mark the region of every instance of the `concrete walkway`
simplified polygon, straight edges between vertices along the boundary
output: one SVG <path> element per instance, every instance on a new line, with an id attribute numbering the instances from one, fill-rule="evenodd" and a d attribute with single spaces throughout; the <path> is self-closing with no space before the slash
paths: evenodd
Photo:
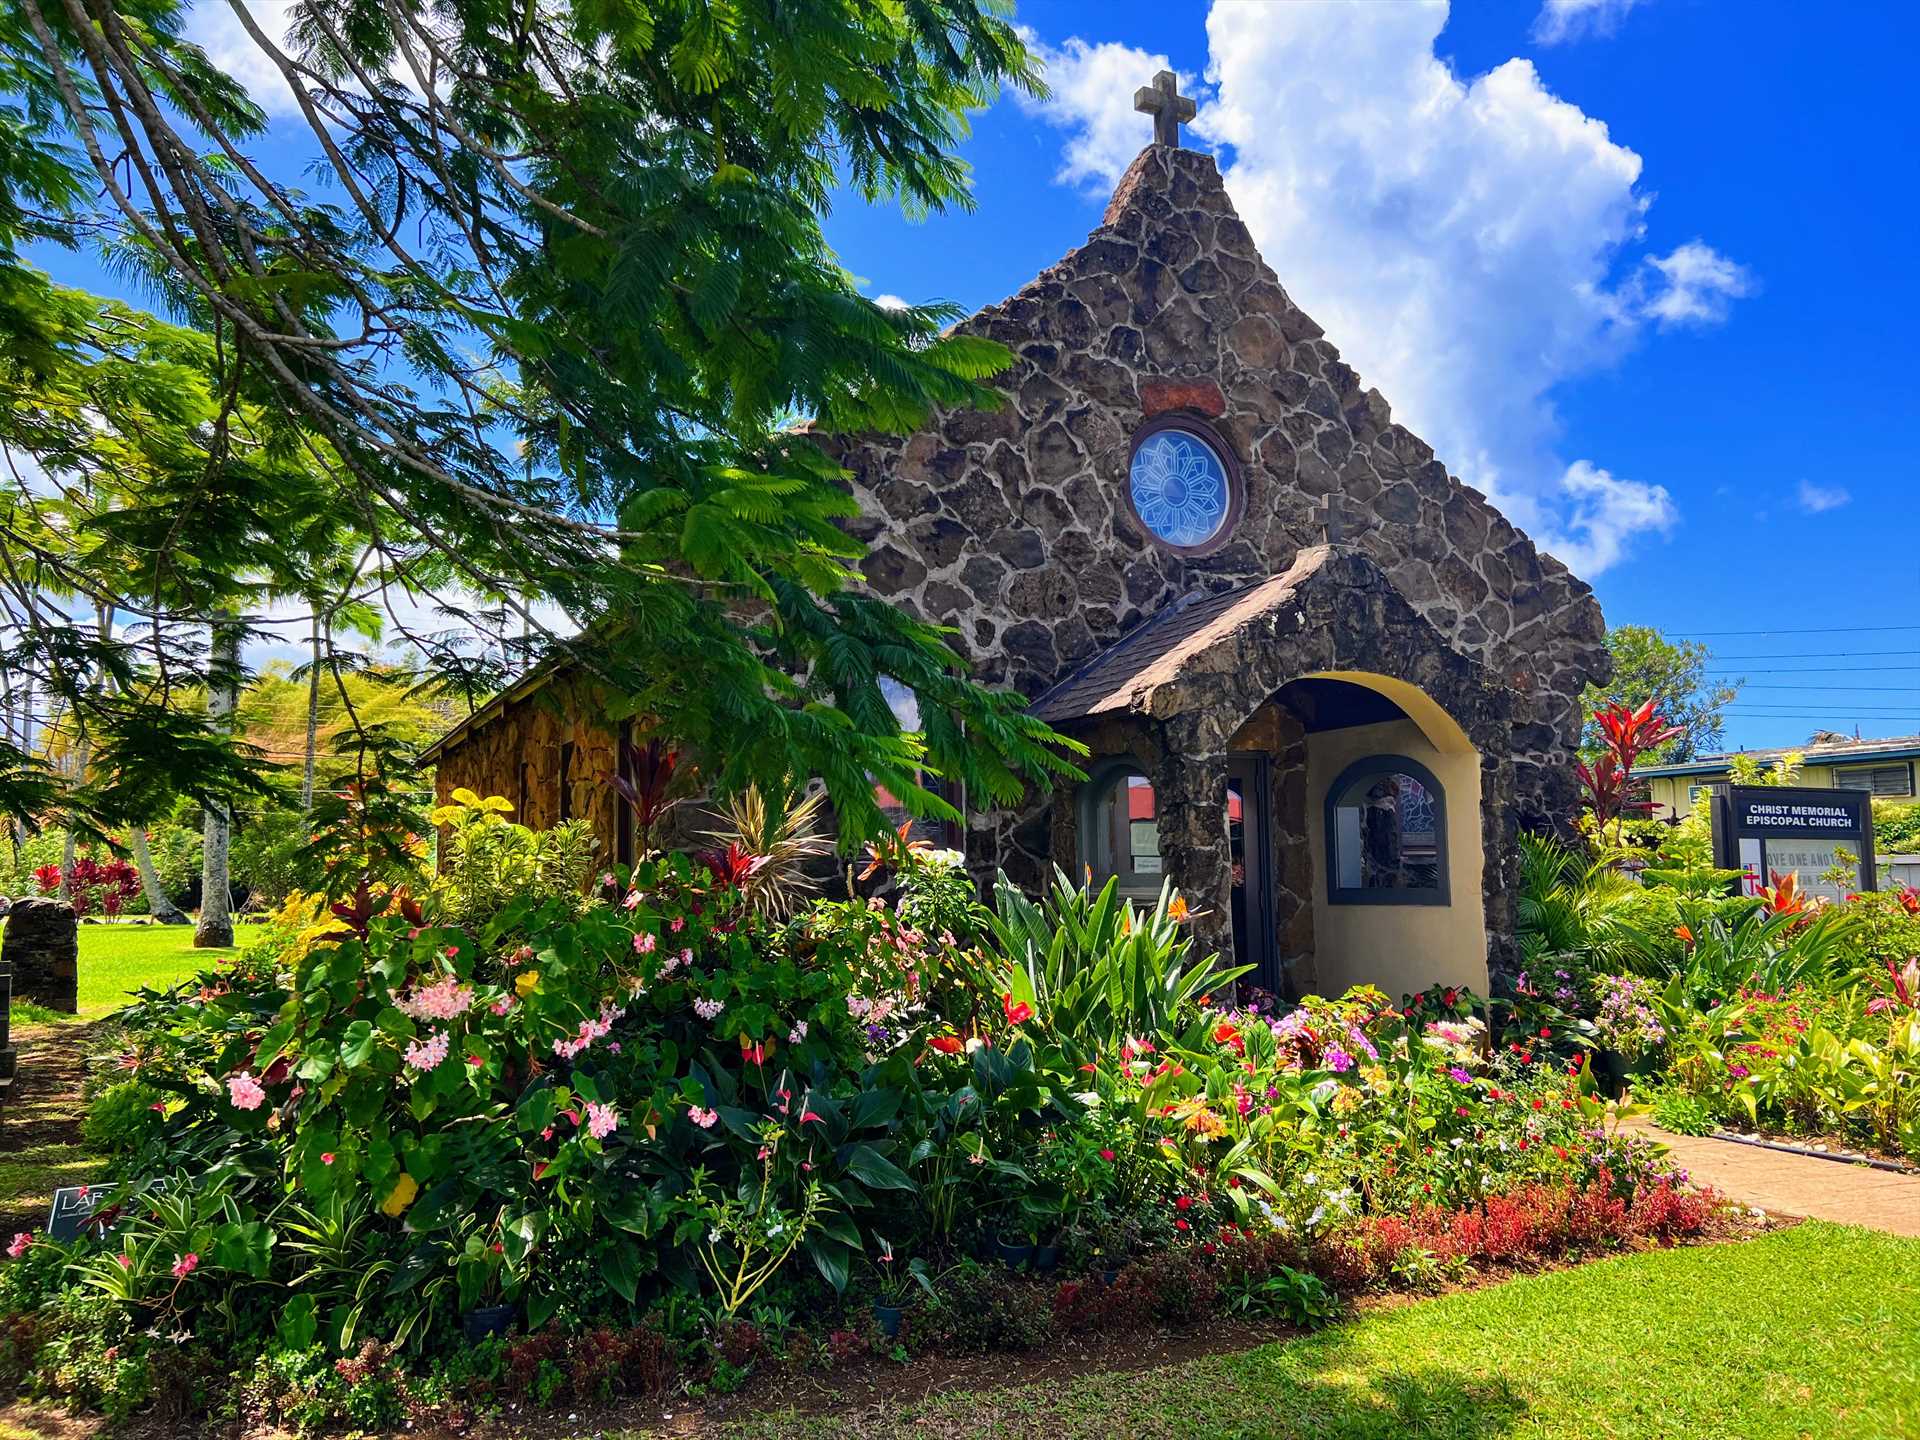
<path id="1" fill-rule="evenodd" d="M 1628 1124 L 1669 1147 L 1676 1162 L 1689 1171 L 1695 1183 L 1713 1187 L 1731 1199 L 1778 1214 L 1814 1218 L 1872 1228 L 1903 1236 L 1920 1237 L 1920 1177 L 1704 1137 L 1690 1137 L 1668 1133 L 1639 1120 Z"/>

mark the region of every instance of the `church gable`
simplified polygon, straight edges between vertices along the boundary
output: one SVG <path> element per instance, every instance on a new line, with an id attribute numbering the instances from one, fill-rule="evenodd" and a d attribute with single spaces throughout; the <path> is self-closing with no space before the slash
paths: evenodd
<path id="1" fill-rule="evenodd" d="M 847 437 L 825 441 L 853 474 L 869 586 L 932 620 L 953 626 L 981 676 L 1036 695 L 1184 595 L 1263 581 L 1327 535 L 1330 498 L 1338 539 L 1369 557 L 1437 634 L 1513 691 L 1513 762 L 1523 809 L 1549 815 L 1567 802 L 1564 757 L 1578 739 L 1581 689 L 1606 673 L 1602 619 L 1589 589 L 1448 471 L 1423 441 L 1391 420 L 1385 399 L 1362 385 L 1317 325 L 1291 301 L 1236 215 L 1211 156 L 1156 143 L 1135 159 L 1090 239 L 1006 301 L 981 311 L 961 328 L 1005 343 L 1017 361 L 997 382 L 1009 402 L 998 412 L 950 412 L 911 437 Z M 1135 448 L 1151 427 L 1175 422 L 1219 451 L 1233 503 L 1216 537 L 1196 546 L 1172 545 L 1152 535 L 1129 489 Z"/>

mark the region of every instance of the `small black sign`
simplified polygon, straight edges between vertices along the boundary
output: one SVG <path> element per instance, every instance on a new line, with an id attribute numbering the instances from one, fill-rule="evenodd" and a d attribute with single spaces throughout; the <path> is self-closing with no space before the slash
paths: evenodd
<path id="1" fill-rule="evenodd" d="M 112 1195 L 119 1187 L 112 1183 L 59 1188 L 55 1191 L 47 1228 L 47 1239 L 63 1241 L 71 1240 L 80 1235 L 93 1215 L 110 1203 Z"/>
<path id="2" fill-rule="evenodd" d="M 1876 889 L 1871 797 L 1863 791 L 1769 786 L 1733 786 L 1714 794 L 1711 818 L 1716 865 L 1744 873 L 1744 894 L 1771 883 L 1775 874 L 1795 873 L 1802 892 L 1838 898 L 1849 891 Z M 1840 887 L 1821 877 L 1841 864 L 1835 851 L 1849 852 L 1858 862 L 1853 883 Z"/>

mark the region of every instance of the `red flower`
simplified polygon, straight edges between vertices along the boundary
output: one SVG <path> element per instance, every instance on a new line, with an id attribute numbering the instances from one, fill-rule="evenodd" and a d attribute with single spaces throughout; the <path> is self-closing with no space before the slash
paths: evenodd
<path id="1" fill-rule="evenodd" d="M 1116 1158 L 1116 1153 L 1111 1149 L 1103 1149 L 1098 1152 L 1101 1159 L 1108 1162 L 1113 1162 Z"/>
<path id="2" fill-rule="evenodd" d="M 1189 1223 L 1183 1219 L 1177 1219 L 1175 1223 L 1175 1229 L 1181 1232 L 1187 1232 L 1190 1228 Z"/>
<path id="3" fill-rule="evenodd" d="M 1540 1097 L 1535 1097 L 1531 1103 L 1533 1110 L 1540 1110 L 1544 1108 L 1544 1102 Z"/>
<path id="4" fill-rule="evenodd" d="M 958 1035 L 936 1035 L 929 1038 L 927 1042 L 930 1048 L 949 1056 L 960 1054 L 964 1048 L 964 1043 Z"/>
<path id="5" fill-rule="evenodd" d="M 1024 1001 L 1016 1002 L 1009 991 L 1002 996 L 1003 1011 L 1009 1025 L 1019 1025 L 1033 1018 L 1034 1013 L 1031 1007 Z"/>
<path id="6" fill-rule="evenodd" d="M 809 1110 L 803 1112 L 799 1123 L 822 1122 L 823 1117 L 816 1112 Z"/>
<path id="7" fill-rule="evenodd" d="M 1204 1243 L 1202 1247 L 1203 1253 L 1210 1255 L 1216 1253 L 1217 1246 L 1210 1241 Z"/>
<path id="8" fill-rule="evenodd" d="M 1551 1037 L 1551 1031 L 1549 1027 L 1543 1026 L 1539 1032 L 1540 1038 L 1547 1039 Z"/>
<path id="9" fill-rule="evenodd" d="M 1176 1209 L 1184 1212 L 1192 1207 L 1193 1201 L 1191 1196 L 1183 1194 L 1175 1199 L 1174 1204 Z"/>

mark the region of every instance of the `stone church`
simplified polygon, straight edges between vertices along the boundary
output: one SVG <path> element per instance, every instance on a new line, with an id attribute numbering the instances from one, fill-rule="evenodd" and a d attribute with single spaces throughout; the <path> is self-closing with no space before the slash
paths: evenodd
<path id="1" fill-rule="evenodd" d="M 1020 689 L 1040 717 L 1088 745 L 1087 779 L 1008 812 L 972 812 L 959 844 L 974 871 L 1037 886 L 1056 863 L 1150 901 L 1169 880 L 1188 898 L 1199 942 L 1252 966 L 1262 987 L 1294 995 L 1374 982 L 1395 996 L 1438 980 L 1484 989 L 1512 978 L 1516 831 L 1565 824 L 1577 804 L 1571 768 L 1586 683 L 1607 678 L 1602 617 L 1589 588 L 1534 545 L 1390 416 L 1260 258 L 1211 157 L 1177 144 L 1177 122 L 1192 111 L 1164 74 L 1137 101 L 1156 115 L 1156 138 L 1131 165 L 1088 243 L 962 327 L 1011 349 L 1001 410 L 947 412 L 910 437 L 815 436 L 851 473 L 868 586 L 926 619 L 953 626 L 980 679 Z M 601 780 L 612 769 L 613 739 L 578 682 L 549 670 L 507 693 L 433 747 L 442 796 L 459 784 L 516 799 L 528 824 L 592 813 L 611 849 L 632 844 Z"/>

